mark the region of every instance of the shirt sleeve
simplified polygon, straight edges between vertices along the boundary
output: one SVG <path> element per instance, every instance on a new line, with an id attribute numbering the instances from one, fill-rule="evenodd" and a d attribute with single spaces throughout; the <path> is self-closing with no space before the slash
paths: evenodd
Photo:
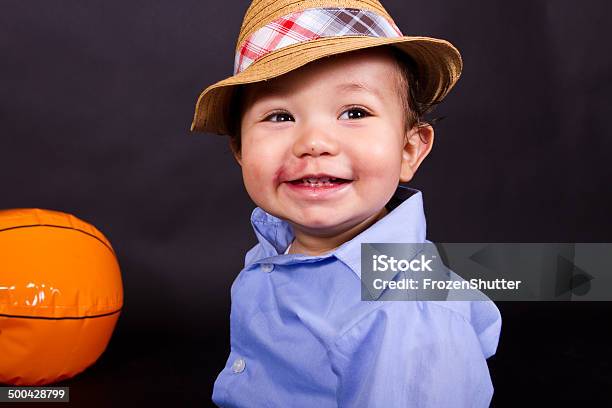
<path id="1" fill-rule="evenodd" d="M 478 316 L 478 329 L 461 313 L 433 302 L 416 301 L 412 302 L 387 302 L 358 321 L 336 340 L 331 350 L 332 367 L 338 378 L 337 398 L 339 407 L 471 407 L 488 407 L 493 394 L 493 388 L 485 359 L 495 351 L 501 325 L 501 318 L 494 304 L 489 301 L 489 316 Z"/>

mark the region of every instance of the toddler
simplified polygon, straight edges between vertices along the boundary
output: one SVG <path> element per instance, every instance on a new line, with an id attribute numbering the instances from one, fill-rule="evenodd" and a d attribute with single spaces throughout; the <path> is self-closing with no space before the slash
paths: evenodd
<path id="1" fill-rule="evenodd" d="M 317 0 L 293 1 L 254 0 L 246 13 L 238 39 L 233 76 L 208 87 L 198 99 L 192 130 L 230 136 L 231 148 L 242 170 L 246 190 L 257 206 L 250 219 L 258 242 L 246 255 L 244 267 L 231 287 L 231 352 L 214 385 L 213 402 L 223 407 L 487 407 L 494 393 L 486 361 L 496 351 L 501 325 L 500 313 L 491 301 L 361 301 L 361 243 L 424 243 L 426 238 L 422 193 L 399 183 L 409 182 L 432 148 L 435 132 L 422 116 L 442 100 L 458 79 L 463 65 L 458 51 L 446 40 L 403 36 L 381 4 L 375 0 Z"/>

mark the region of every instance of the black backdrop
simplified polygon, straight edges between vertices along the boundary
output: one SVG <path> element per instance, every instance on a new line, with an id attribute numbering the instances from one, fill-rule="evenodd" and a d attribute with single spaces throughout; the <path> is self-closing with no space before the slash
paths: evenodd
<path id="1" fill-rule="evenodd" d="M 229 348 L 229 288 L 242 265 L 244 252 L 256 242 L 248 221 L 252 207 L 224 137 L 189 133 L 195 99 L 204 87 L 231 74 L 235 41 L 248 1 L 93 1 L 3 0 L 0 4 L 0 208 L 37 207 L 70 212 L 97 226 L 109 237 L 118 254 L 124 278 L 125 308 L 107 351 L 94 366 L 70 381 L 72 406 L 109 406 L 128 401 L 158 403 L 176 401 L 181 406 L 208 405 L 215 376 L 224 365 Z M 611 135 L 608 124 L 611 111 L 610 1 L 429 1 L 388 0 L 383 2 L 403 32 L 450 39 L 463 53 L 465 73 L 436 114 L 447 117 L 436 126 L 436 145 L 411 185 L 424 191 L 429 240 L 444 242 L 612 242 Z M 493 406 L 576 404 L 588 406 L 609 395 L 612 384 L 612 356 L 608 332 L 612 309 L 609 303 L 498 303 L 504 321 L 497 355 L 488 360 L 495 391 Z"/>

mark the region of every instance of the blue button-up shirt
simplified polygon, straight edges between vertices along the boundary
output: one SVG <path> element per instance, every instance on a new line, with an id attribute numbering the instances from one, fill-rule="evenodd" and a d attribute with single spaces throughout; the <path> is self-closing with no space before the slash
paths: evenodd
<path id="1" fill-rule="evenodd" d="M 419 191 L 400 186 L 387 206 L 390 213 L 352 239 L 330 252 L 316 256 L 284 253 L 294 237 L 290 224 L 256 207 L 250 219 L 259 242 L 246 255 L 244 268 L 233 283 L 230 325 L 231 351 L 226 365 L 215 382 L 212 400 L 221 407 L 485 407 L 489 405 L 493 389 L 486 361 L 496 351 L 501 327 L 501 315 L 492 301 L 361 301 L 360 264 L 360 243 L 426 243 L 422 196 Z"/>

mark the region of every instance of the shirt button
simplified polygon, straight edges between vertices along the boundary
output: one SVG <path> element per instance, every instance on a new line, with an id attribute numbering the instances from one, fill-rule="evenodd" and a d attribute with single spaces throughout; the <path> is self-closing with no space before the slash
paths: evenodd
<path id="1" fill-rule="evenodd" d="M 266 264 L 262 264 L 261 267 L 262 271 L 269 273 L 274 269 L 274 265 L 273 264 L 265 263 Z"/>
<path id="2" fill-rule="evenodd" d="M 243 372 L 245 368 L 246 364 L 245 360 L 243 358 L 239 358 L 235 360 L 232 365 L 232 371 L 237 374 Z"/>

